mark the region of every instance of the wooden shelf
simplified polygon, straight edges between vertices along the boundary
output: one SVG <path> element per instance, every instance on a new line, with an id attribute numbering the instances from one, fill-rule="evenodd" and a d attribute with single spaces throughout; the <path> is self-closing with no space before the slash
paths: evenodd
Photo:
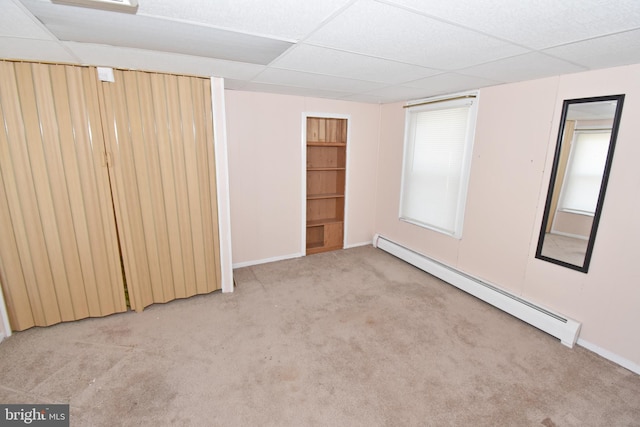
<path id="1" fill-rule="evenodd" d="M 322 245 L 320 246 L 312 246 L 314 247 L 307 246 L 307 252 L 306 250 L 307 255 L 309 255 L 335 250 L 339 250 L 343 248 L 343 246 L 342 245 L 330 246 L 326 246 Z"/>
<path id="2" fill-rule="evenodd" d="M 344 194 L 332 193 L 328 193 L 326 194 L 308 194 L 307 196 L 307 200 L 330 199 L 333 198 L 345 198 Z"/>
<path id="3" fill-rule="evenodd" d="M 310 167 L 306 169 L 308 172 L 325 171 L 344 171 L 347 169 L 343 167 Z"/>
<path id="4" fill-rule="evenodd" d="M 307 227 L 311 227 L 320 226 L 328 224 L 332 224 L 341 223 L 343 222 L 343 220 L 338 218 L 327 218 L 325 219 L 321 219 L 317 220 L 307 221 Z"/>
<path id="5" fill-rule="evenodd" d="M 306 248 L 307 250 L 312 249 L 322 248 L 324 246 L 324 242 L 323 241 L 319 241 L 317 242 L 307 243 Z"/>
<path id="6" fill-rule="evenodd" d="M 316 142 L 308 141 L 306 146 L 319 147 L 346 147 L 346 143 L 338 142 Z"/>

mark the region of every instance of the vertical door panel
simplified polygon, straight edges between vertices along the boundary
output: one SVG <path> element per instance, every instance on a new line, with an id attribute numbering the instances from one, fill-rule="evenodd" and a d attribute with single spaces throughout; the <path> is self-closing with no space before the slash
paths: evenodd
<path id="1" fill-rule="evenodd" d="M 123 258 L 132 308 L 139 310 L 150 304 L 214 291 L 220 288 L 219 241 L 218 243 L 210 84 L 208 79 L 131 71 L 115 70 L 115 82 L 101 82 L 101 91 L 105 134 L 112 160 L 112 179 L 116 212 L 123 253 Z"/>
<path id="2" fill-rule="evenodd" d="M 82 67 L 4 62 L 0 63 L 0 111 L 3 128 L 0 132 L 0 227 L 3 237 L 0 247 L 0 275 L 12 326 L 15 330 L 125 311 L 126 306 L 107 170 L 102 164 L 104 145 L 102 140 L 94 69 Z"/>

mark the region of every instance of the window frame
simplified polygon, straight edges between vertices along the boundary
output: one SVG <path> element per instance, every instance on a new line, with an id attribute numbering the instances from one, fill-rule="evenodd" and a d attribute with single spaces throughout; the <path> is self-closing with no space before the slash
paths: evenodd
<path id="1" fill-rule="evenodd" d="M 479 91 L 466 92 L 431 98 L 413 102 L 406 104 L 403 149 L 400 191 L 400 202 L 398 212 L 398 217 L 400 221 L 450 236 L 457 239 L 462 239 L 464 218 L 467 199 L 473 149 L 475 137 L 479 99 Z M 409 156 L 408 150 L 412 149 L 415 153 L 415 142 L 410 140 L 412 135 L 411 128 L 413 122 L 418 113 L 426 111 L 442 110 L 464 106 L 470 103 L 468 112 L 466 129 L 460 169 L 460 181 L 457 187 L 457 197 L 455 211 L 455 219 L 451 230 L 440 225 L 426 222 L 418 218 L 413 218 L 404 212 L 406 198 L 413 195 L 407 193 L 408 162 L 413 160 L 413 153 Z"/>

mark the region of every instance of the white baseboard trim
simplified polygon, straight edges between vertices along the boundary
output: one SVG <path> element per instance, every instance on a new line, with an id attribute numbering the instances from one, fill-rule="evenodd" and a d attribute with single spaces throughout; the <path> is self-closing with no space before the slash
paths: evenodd
<path id="1" fill-rule="evenodd" d="M 366 242 L 362 242 L 353 244 L 345 245 L 344 249 L 348 249 L 358 247 L 366 246 L 370 246 L 372 245 L 372 241 L 364 241 Z"/>
<path id="2" fill-rule="evenodd" d="M 602 348 L 579 337 L 576 344 L 589 350 L 601 356 L 606 359 L 623 367 L 635 373 L 640 375 L 640 365 L 635 363 L 616 354 L 608 350 Z"/>
<path id="3" fill-rule="evenodd" d="M 292 254 L 251 261 L 247 261 L 233 264 L 233 269 L 239 268 L 279 261 L 284 260 L 297 258 L 302 257 L 307 255 L 303 253 L 295 253 Z M 362 242 L 345 246 L 344 249 L 348 249 L 358 247 L 369 246 L 373 243 L 370 241 Z"/>
<path id="4" fill-rule="evenodd" d="M 279 261 L 290 259 L 299 258 L 305 255 L 301 253 L 292 254 L 274 257 L 264 259 L 248 261 L 233 264 L 233 269 L 252 266 L 262 264 Z"/>
<path id="5" fill-rule="evenodd" d="M 588 237 L 576 234 L 574 234 L 552 230 L 551 234 L 555 234 L 558 235 L 586 241 L 590 239 Z"/>

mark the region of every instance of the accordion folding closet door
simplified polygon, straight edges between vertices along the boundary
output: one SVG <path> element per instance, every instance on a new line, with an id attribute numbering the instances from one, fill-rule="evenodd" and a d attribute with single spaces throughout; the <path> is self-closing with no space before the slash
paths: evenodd
<path id="1" fill-rule="evenodd" d="M 12 328 L 16 330 L 126 311 L 128 298 L 132 309 L 141 310 L 149 304 L 213 291 L 220 288 L 220 273 L 212 125 L 210 81 L 204 78 L 116 70 L 115 82 L 99 82 L 95 67 L 0 61 L 0 123 L 4 124 L 0 136 L 0 280 Z"/>
<path id="2" fill-rule="evenodd" d="M 113 82 L 101 82 L 100 96 L 102 100 L 105 137 L 111 170 L 111 177 L 116 215 L 131 306 L 134 310 L 141 310 L 149 304 L 211 292 L 220 288 L 220 271 L 212 117 L 210 80 L 205 78 L 116 70 Z"/>

